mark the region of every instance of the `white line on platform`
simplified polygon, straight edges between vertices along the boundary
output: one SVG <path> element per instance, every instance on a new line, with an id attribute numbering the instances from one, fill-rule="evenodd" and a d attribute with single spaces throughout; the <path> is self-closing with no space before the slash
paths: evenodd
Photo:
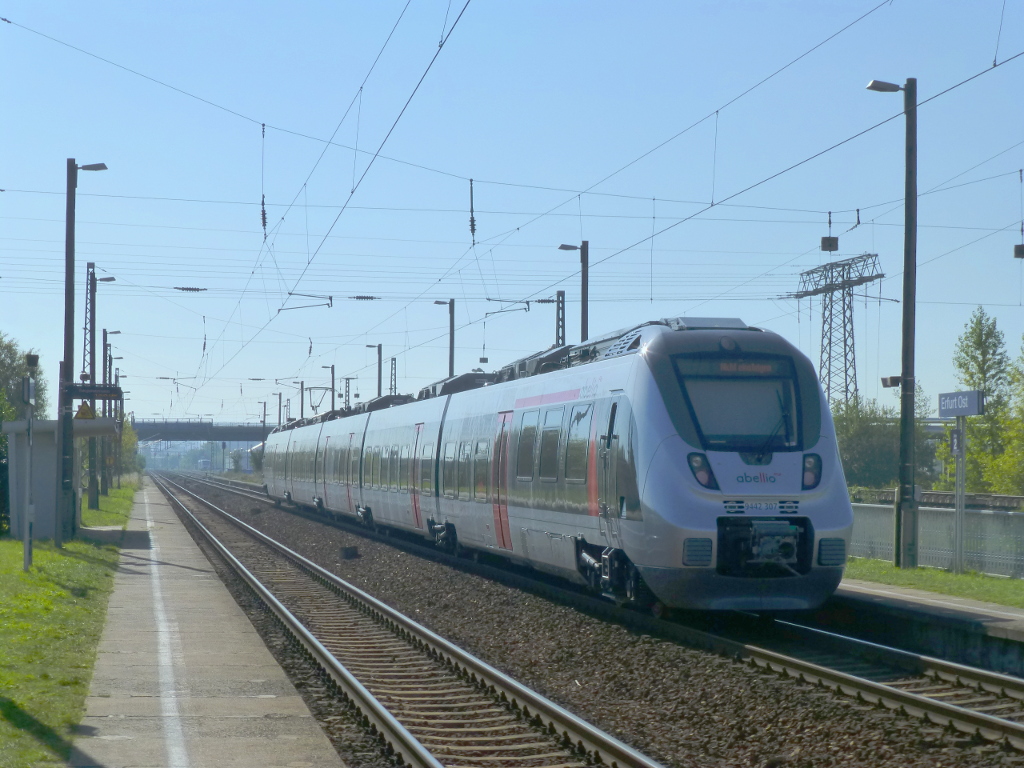
<path id="1" fill-rule="evenodd" d="M 151 581 L 154 615 L 156 623 L 158 642 L 158 662 L 161 711 L 163 718 L 166 749 L 169 768 L 190 768 L 176 695 L 174 666 L 175 660 L 174 648 L 179 645 L 176 626 L 167 621 L 160 578 L 160 551 L 154 536 L 150 510 L 149 498 L 150 488 L 143 492 L 143 504 L 147 525 L 150 531 Z"/>

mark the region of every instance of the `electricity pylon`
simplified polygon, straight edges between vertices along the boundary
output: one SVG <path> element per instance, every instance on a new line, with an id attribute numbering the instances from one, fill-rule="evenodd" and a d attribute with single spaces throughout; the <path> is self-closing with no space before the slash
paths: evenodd
<path id="1" fill-rule="evenodd" d="M 853 288 L 885 277 L 879 267 L 877 254 L 864 254 L 860 256 L 826 264 L 802 273 L 798 292 L 783 297 L 798 299 L 820 295 L 822 299 L 822 333 L 819 376 L 828 401 L 848 401 L 857 395 L 853 313 Z"/>

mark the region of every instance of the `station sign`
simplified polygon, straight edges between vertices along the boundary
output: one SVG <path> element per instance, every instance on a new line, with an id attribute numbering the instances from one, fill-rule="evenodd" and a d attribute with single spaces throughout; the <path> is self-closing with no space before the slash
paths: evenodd
<path id="1" fill-rule="evenodd" d="M 985 396 L 982 390 L 973 390 L 961 392 L 939 394 L 939 418 L 963 416 L 975 416 L 984 414 Z"/>

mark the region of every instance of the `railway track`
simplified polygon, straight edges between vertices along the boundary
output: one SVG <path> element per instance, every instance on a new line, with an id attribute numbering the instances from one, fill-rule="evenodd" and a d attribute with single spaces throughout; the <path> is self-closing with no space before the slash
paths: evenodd
<path id="1" fill-rule="evenodd" d="M 944 726 L 1024 750 L 1024 680 L 779 620 L 768 632 L 745 621 L 726 622 L 729 627 L 708 631 L 702 627 L 661 620 L 622 610 L 609 603 L 544 583 L 530 582 L 521 576 L 432 552 L 430 556 L 497 579 L 626 624 L 635 629 L 702 648 L 819 685 Z M 271 504 L 274 503 L 256 488 L 206 479 L 191 478 L 219 489 Z M 325 523 L 339 524 L 311 511 L 307 516 Z M 341 523 L 340 527 L 366 533 L 360 525 Z"/>
<path id="2" fill-rule="evenodd" d="M 409 766 L 468 768 L 509 764 L 526 768 L 579 768 L 596 763 L 621 768 L 660 768 L 659 764 L 583 721 L 370 596 L 276 542 L 166 476 L 154 475 L 155 481 L 173 505 L 183 512 L 197 530 L 262 600 L 317 663 L 348 703 L 356 707 L 367 725 L 383 740 L 385 751 Z"/>

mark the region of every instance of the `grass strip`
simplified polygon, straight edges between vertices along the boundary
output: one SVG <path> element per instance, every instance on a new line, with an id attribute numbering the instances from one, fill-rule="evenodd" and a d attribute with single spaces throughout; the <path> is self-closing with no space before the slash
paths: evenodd
<path id="1" fill-rule="evenodd" d="M 99 510 L 88 510 L 87 493 L 82 493 L 82 507 L 81 516 L 82 524 L 87 527 L 106 526 L 120 526 L 123 530 L 127 525 L 132 507 L 134 495 L 140 486 L 134 481 L 123 482 L 120 489 L 111 487 L 107 496 L 99 495 Z"/>
<path id="2" fill-rule="evenodd" d="M 76 540 L 67 542 L 59 551 L 49 542 L 36 542 L 31 572 L 24 574 L 21 542 L 0 538 L 0 768 L 21 768 L 25 766 L 63 765 L 70 753 L 74 729 L 82 716 L 119 555 L 117 547 Z"/>
<path id="3" fill-rule="evenodd" d="M 1024 608 L 1024 584 L 1021 580 L 987 575 L 974 572 L 958 574 L 935 568 L 897 569 L 890 561 L 862 558 L 850 558 L 844 577 L 903 587 L 925 590 L 951 596 L 961 597 L 1008 606 Z"/>

